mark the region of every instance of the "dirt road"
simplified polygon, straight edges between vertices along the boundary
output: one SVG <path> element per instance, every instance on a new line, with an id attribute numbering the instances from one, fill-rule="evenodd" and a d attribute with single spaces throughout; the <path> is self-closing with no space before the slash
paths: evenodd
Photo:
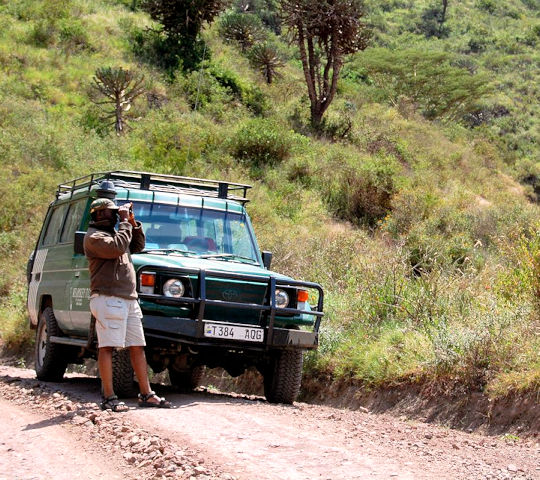
<path id="1" fill-rule="evenodd" d="M 350 411 L 298 403 L 293 406 L 270 405 L 260 398 L 201 392 L 185 395 L 176 394 L 165 387 L 156 388 L 177 406 L 174 410 L 137 409 L 135 399 L 127 402 L 133 409 L 120 415 L 97 410 L 99 384 L 95 378 L 72 375 L 63 383 L 54 384 L 35 381 L 33 371 L 0 365 L 0 479 L 93 478 L 113 479 L 186 478 L 231 480 L 386 479 L 540 479 L 540 448 L 538 436 L 527 439 L 487 437 L 360 411 Z"/>

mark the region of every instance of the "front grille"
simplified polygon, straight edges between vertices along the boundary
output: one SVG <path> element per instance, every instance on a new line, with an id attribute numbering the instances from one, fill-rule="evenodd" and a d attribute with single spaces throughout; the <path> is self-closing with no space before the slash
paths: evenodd
<path id="1" fill-rule="evenodd" d="M 267 294 L 267 283 L 243 282 L 207 277 L 206 280 L 206 298 L 209 300 L 237 303 L 263 305 Z M 261 312 L 257 310 L 236 308 L 217 305 L 206 305 L 204 318 L 210 320 L 248 324 L 259 325 L 261 316 Z M 198 292 L 198 285 L 194 284 L 194 291 Z"/>

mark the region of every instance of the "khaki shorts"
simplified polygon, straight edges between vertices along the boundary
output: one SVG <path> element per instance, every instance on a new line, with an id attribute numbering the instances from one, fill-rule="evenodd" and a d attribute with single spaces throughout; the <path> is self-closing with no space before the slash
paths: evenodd
<path id="1" fill-rule="evenodd" d="M 142 324 L 142 313 L 137 300 L 130 300 L 112 296 L 97 295 L 90 298 L 90 309 L 96 320 L 96 331 L 98 339 L 98 347 L 114 347 L 121 348 L 135 346 L 146 346 Z"/>

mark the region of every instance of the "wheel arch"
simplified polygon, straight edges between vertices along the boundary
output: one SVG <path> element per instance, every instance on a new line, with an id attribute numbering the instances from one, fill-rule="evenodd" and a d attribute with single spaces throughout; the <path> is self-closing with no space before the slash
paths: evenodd
<path id="1" fill-rule="evenodd" d="M 43 294 L 40 299 L 39 306 L 38 315 L 38 319 L 40 318 L 39 317 L 47 307 L 53 308 L 52 296 L 49 294 Z M 37 324 L 32 326 L 35 330 L 37 328 Z"/>

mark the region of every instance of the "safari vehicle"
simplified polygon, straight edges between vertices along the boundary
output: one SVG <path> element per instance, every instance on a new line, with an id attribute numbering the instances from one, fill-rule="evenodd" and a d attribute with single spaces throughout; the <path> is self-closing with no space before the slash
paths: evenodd
<path id="1" fill-rule="evenodd" d="M 271 252 L 260 252 L 246 208 L 248 185 L 167 175 L 126 171 L 111 171 L 81 177 L 58 186 L 55 199 L 50 205 L 35 249 L 28 263 L 28 308 L 31 328 L 36 329 L 35 366 L 38 379 L 61 380 L 69 363 L 81 363 L 87 358 L 96 356 L 95 322 L 89 310 L 90 285 L 88 267 L 83 248 L 83 239 L 90 220 L 89 206 L 96 197 L 114 198 L 118 203 L 132 202 L 136 219 L 142 222 L 146 236 L 145 250 L 132 256 L 137 278 L 137 286 L 147 344 L 146 351 L 147 360 L 154 372 L 168 371 L 171 383 L 185 390 L 199 386 L 205 368 L 223 367 L 231 376 L 239 376 L 249 367 L 256 367 L 263 375 L 265 397 L 273 403 L 292 403 L 298 395 L 302 373 L 303 351 L 317 348 L 319 327 L 323 313 L 323 291 L 319 284 L 298 281 L 270 271 Z M 126 349 L 115 351 L 113 362 L 115 390 L 119 395 L 129 395 L 133 387 L 133 374 Z"/>

